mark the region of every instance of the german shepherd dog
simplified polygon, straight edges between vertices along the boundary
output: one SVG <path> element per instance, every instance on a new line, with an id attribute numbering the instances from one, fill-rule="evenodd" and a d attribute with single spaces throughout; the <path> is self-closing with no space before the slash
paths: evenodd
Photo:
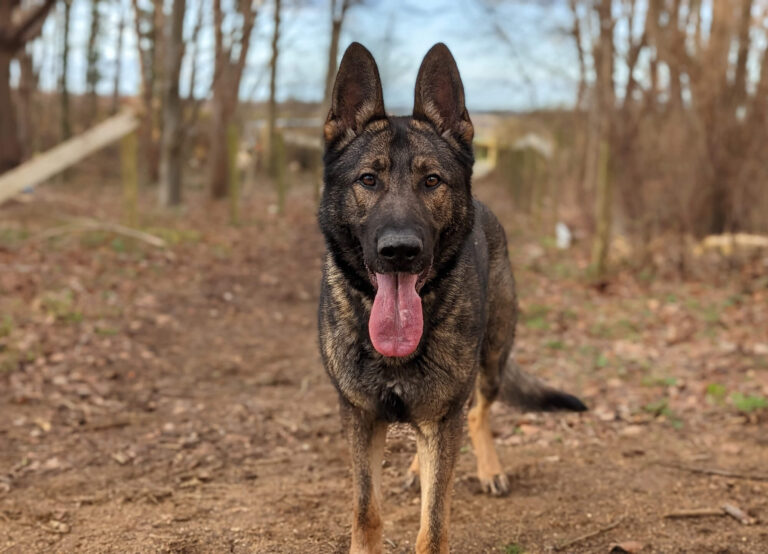
<path id="1" fill-rule="evenodd" d="M 325 368 L 338 391 L 342 424 L 352 452 L 354 493 L 351 552 L 382 552 L 381 472 L 387 426 L 392 422 L 406 422 L 416 431 L 417 455 L 408 473 L 421 484 L 421 515 L 416 552 L 448 552 L 449 509 L 454 467 L 461 441 L 463 409 L 474 389 L 474 403 L 468 415 L 469 432 L 477 460 L 477 475 L 484 490 L 494 496 L 508 493 L 509 484 L 494 447 L 489 421 L 489 407 L 497 397 L 528 410 L 586 410 L 576 397 L 553 389 L 520 370 L 510 358 L 515 334 L 517 301 L 504 230 L 490 210 L 471 196 L 473 126 L 466 109 L 462 82 L 454 59 L 445 44 L 436 44 L 426 55 L 418 73 L 412 117 L 387 116 L 377 65 L 367 49 L 355 42 L 346 50 L 340 65 L 325 126 L 324 185 L 318 220 L 327 245 L 319 309 L 320 349 Z"/>

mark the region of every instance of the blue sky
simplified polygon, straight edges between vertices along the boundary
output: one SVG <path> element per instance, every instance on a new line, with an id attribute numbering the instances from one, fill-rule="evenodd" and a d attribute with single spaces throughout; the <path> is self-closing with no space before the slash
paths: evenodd
<path id="1" fill-rule="evenodd" d="M 342 35 L 342 49 L 355 39 L 367 46 L 377 59 L 384 84 L 385 102 L 391 111 L 405 111 L 411 108 L 414 80 L 422 57 L 436 41 L 446 42 L 456 58 L 464 81 L 469 109 L 477 110 L 522 110 L 534 108 L 572 105 L 578 79 L 576 52 L 565 31 L 570 25 L 570 17 L 565 0 L 534 0 L 511 2 L 464 0 L 366 0 L 364 5 L 350 9 Z M 278 96 L 282 99 L 320 100 L 324 81 L 330 25 L 327 0 L 284 0 L 280 63 L 278 67 Z M 268 67 L 272 26 L 271 1 L 262 2 L 240 95 L 255 100 L 265 99 L 268 92 Z M 82 92 L 85 87 L 85 52 L 90 21 L 90 1 L 74 0 L 72 9 L 71 50 L 69 78 L 72 90 Z M 44 26 L 44 40 L 36 42 L 34 53 L 41 66 L 41 87 L 54 89 L 59 72 L 62 12 L 60 4 Z M 111 94 L 116 57 L 118 11 L 110 1 L 104 10 L 104 32 L 101 44 L 103 81 L 100 85 L 100 93 Z M 134 94 L 138 91 L 139 72 L 132 21 L 124 38 L 120 87 L 123 94 Z M 201 55 L 196 94 L 206 95 L 212 74 L 213 31 L 207 26 L 203 39 L 205 52 Z M 188 0 L 187 31 L 191 30 L 199 0 Z M 186 91 L 189 62 L 186 58 L 182 73 L 182 94 Z M 203 0 L 206 20 L 211 21 L 210 0 Z M 130 13 L 130 0 L 123 0 L 124 8 Z M 505 41 L 498 36 L 497 28 L 509 38 Z M 494 5 L 493 11 L 487 10 L 486 5 Z"/>

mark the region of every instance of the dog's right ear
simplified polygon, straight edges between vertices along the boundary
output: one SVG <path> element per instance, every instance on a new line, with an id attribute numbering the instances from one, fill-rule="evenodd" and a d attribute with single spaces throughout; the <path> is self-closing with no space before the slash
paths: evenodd
<path id="1" fill-rule="evenodd" d="M 324 128 L 325 139 L 327 147 L 345 136 L 350 139 L 359 134 L 370 121 L 386 118 L 383 100 L 383 93 L 377 65 L 371 53 L 359 43 L 353 42 L 346 50 L 341 61 L 334 85 L 330 109 Z"/>

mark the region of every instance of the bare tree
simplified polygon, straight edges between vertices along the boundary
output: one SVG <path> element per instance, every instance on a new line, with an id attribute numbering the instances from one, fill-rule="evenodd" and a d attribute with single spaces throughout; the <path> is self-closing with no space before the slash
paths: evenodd
<path id="1" fill-rule="evenodd" d="M 203 8 L 203 0 L 198 0 L 195 24 L 187 44 L 191 45 L 189 56 L 190 64 L 189 78 L 187 86 L 188 91 L 185 103 L 190 112 L 186 124 L 187 128 L 194 127 L 197 121 L 200 108 L 202 102 L 196 99 L 195 94 L 195 90 L 197 83 L 198 62 L 199 52 L 201 48 L 200 41 L 200 34 L 203 24 L 203 18 L 205 11 Z"/>
<path id="2" fill-rule="evenodd" d="M 276 91 L 277 70 L 279 58 L 279 44 L 280 28 L 281 6 L 281 0 L 274 0 L 273 28 L 273 32 L 271 45 L 272 53 L 270 64 L 270 80 L 268 108 L 268 131 L 269 143 L 270 169 L 274 175 L 276 167 L 275 163 L 276 145 L 277 140 L 276 131 L 277 110 Z"/>
<path id="3" fill-rule="evenodd" d="M 178 205 L 181 201 L 182 190 L 181 185 L 181 157 L 183 141 L 181 135 L 182 106 L 179 94 L 179 83 L 181 64 L 184 52 L 183 27 L 186 5 L 186 0 L 173 0 L 170 17 L 166 20 L 165 45 L 165 65 L 163 93 L 163 120 L 161 150 L 159 196 L 160 204 L 164 206 Z"/>
<path id="4" fill-rule="evenodd" d="M 159 146 L 157 138 L 161 135 L 160 129 L 161 119 L 159 112 L 159 102 L 153 101 L 161 96 L 158 89 L 161 81 L 162 53 L 162 40 L 158 40 L 158 36 L 163 28 L 163 0 L 152 0 L 148 3 L 143 3 L 147 8 L 142 7 L 138 0 L 132 0 L 134 11 L 134 19 L 141 79 L 141 88 L 140 92 L 141 110 L 140 145 L 141 157 L 144 161 L 144 168 L 145 178 L 153 182 L 158 181 L 159 171 Z"/>
<path id="5" fill-rule="evenodd" d="M 126 21 L 126 14 L 121 1 L 117 0 L 117 8 L 119 11 L 119 17 L 117 33 L 116 54 L 114 63 L 115 67 L 113 82 L 113 88 L 112 103 L 110 111 L 113 114 L 117 113 L 119 107 L 120 93 L 120 87 L 122 68 L 122 62 L 123 44 L 124 32 Z"/>
<path id="6" fill-rule="evenodd" d="M 275 179 L 278 201 L 278 213 L 284 213 L 286 189 L 287 185 L 285 175 L 285 155 L 283 137 L 278 132 L 276 127 L 277 117 L 277 106 L 276 93 L 277 71 L 279 59 L 279 48 L 281 5 L 281 0 L 274 0 L 274 11 L 272 45 L 272 55 L 270 65 L 270 92 L 268 108 L 269 163 L 270 172 Z"/>
<path id="7" fill-rule="evenodd" d="M 596 168 L 596 208 L 595 212 L 596 222 L 596 230 L 592 253 L 592 267 L 596 277 L 601 280 L 605 277 L 608 251 L 610 242 L 612 215 L 612 182 L 609 170 L 609 145 L 611 129 L 611 115 L 615 106 L 613 75 L 614 59 L 614 21 L 611 14 L 611 0 L 597 0 L 595 10 L 599 25 L 598 43 L 594 51 L 596 77 L 595 90 L 595 105 L 598 111 L 593 130 L 596 140 L 591 141 L 595 150 L 587 153 L 594 161 Z"/>
<path id="8" fill-rule="evenodd" d="M 226 27 L 231 30 L 225 41 L 224 30 L 225 14 L 222 9 L 221 0 L 214 0 L 213 5 L 214 11 L 215 65 L 213 88 L 209 164 L 209 191 L 212 198 L 222 198 L 227 196 L 229 179 L 229 163 L 227 144 L 227 132 L 237 106 L 240 82 L 246 62 L 257 11 L 251 0 L 237 0 L 237 17 L 230 18 L 233 24 Z"/>
<path id="9" fill-rule="evenodd" d="M 27 42 L 38 35 L 49 12 L 56 0 L 45 0 L 24 10 L 19 14 L 15 14 L 20 8 L 21 0 L 0 0 L 0 173 L 18 165 L 22 161 L 23 151 L 18 137 L 17 115 L 13 105 L 10 86 L 10 64 L 17 52 L 25 46 Z"/>
<path id="10" fill-rule="evenodd" d="M 25 48 L 18 51 L 16 58 L 19 64 L 20 74 L 18 89 L 18 121 L 19 125 L 18 134 L 20 143 L 22 147 L 23 158 L 28 158 L 35 150 L 34 141 L 35 137 L 33 127 L 35 94 L 38 88 L 39 75 L 35 69 L 31 53 Z"/>
<path id="11" fill-rule="evenodd" d="M 343 24 L 348 10 L 351 6 L 361 3 L 362 0 L 330 0 L 331 30 L 328 54 L 328 60 L 322 108 L 326 113 L 330 104 L 330 100 L 337 69 L 338 59 L 339 42 Z"/>
<path id="12" fill-rule="evenodd" d="M 569 0 L 569 4 L 573 17 L 573 24 L 570 32 L 573 39 L 577 51 L 579 66 L 579 78 L 576 107 L 580 109 L 583 105 L 587 86 L 587 71 L 584 48 L 582 42 L 582 33 L 581 18 L 579 17 L 578 10 L 577 0 Z"/>
<path id="13" fill-rule="evenodd" d="M 60 118 L 60 131 L 62 141 L 67 139 L 72 135 L 71 126 L 70 104 L 69 91 L 69 40 L 71 21 L 71 8 L 72 0 L 61 0 L 64 7 L 63 34 L 61 52 L 61 72 L 59 84 Z"/>
<path id="14" fill-rule="evenodd" d="M 89 31 L 86 54 L 86 91 L 89 101 L 88 119 L 90 124 L 97 118 L 98 110 L 98 100 L 96 92 L 96 88 L 100 80 L 101 76 L 99 68 L 100 52 L 99 46 L 101 31 L 101 12 L 100 10 L 101 0 L 91 0 L 90 26 Z"/>
<path id="15" fill-rule="evenodd" d="M 597 233 L 593 260 L 597 266 L 608 241 L 604 222 L 612 207 L 610 185 L 615 187 L 618 224 L 645 245 L 658 231 L 699 235 L 741 230 L 768 232 L 768 198 L 764 184 L 768 177 L 763 148 L 768 136 L 768 56 L 758 37 L 765 36 L 766 4 L 753 0 L 644 0 L 571 0 L 570 7 L 575 21 L 571 32 L 586 70 L 583 104 L 587 109 L 587 136 L 584 160 L 584 189 L 591 198 Z M 601 140 L 611 147 L 607 151 L 600 146 Z M 601 188 L 604 175 L 609 189 Z M 619 25 L 623 32 L 613 32 Z"/>

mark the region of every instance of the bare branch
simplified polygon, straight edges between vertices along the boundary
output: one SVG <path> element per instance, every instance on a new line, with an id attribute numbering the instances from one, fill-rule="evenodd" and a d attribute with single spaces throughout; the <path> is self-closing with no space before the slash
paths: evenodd
<path id="1" fill-rule="evenodd" d="M 22 21 L 14 28 L 10 30 L 7 37 L 0 36 L 0 41 L 5 47 L 13 50 L 17 50 L 22 47 L 30 40 L 36 37 L 40 32 L 43 24 L 50 10 L 55 3 L 55 0 L 44 0 L 42 5 L 31 9 L 27 13 L 23 15 Z"/>

